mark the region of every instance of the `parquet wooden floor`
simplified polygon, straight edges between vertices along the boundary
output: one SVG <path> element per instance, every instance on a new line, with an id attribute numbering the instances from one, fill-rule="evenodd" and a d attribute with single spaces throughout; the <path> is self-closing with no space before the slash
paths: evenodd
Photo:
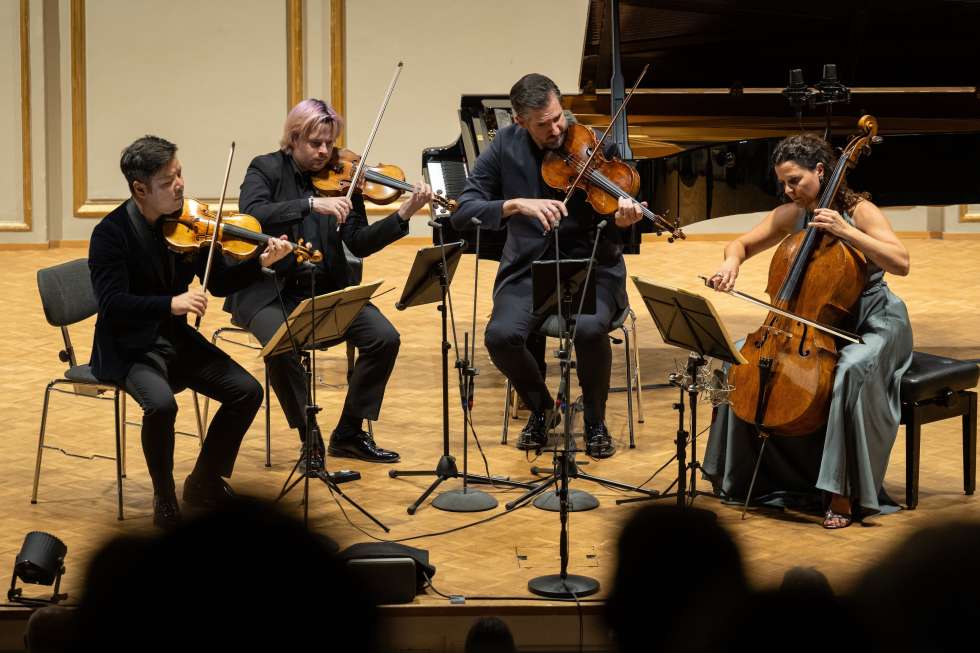
<path id="1" fill-rule="evenodd" d="M 36 269 L 86 255 L 82 249 L 0 253 L 5 275 L 0 280 L 5 305 L 0 316 L 0 413 L 4 416 L 0 452 L 0 563 L 7 570 L 27 531 L 38 529 L 58 534 L 70 549 L 63 589 L 77 597 L 88 556 L 109 536 L 150 527 L 152 493 L 139 445 L 138 427 L 130 427 L 124 522 L 115 520 L 114 466 L 110 460 L 85 461 L 46 451 L 38 505 L 29 502 L 43 387 L 64 370 L 57 357 L 61 334 L 44 321 L 35 281 Z M 980 518 L 980 498 L 962 495 L 959 419 L 924 427 L 919 509 L 871 520 L 869 525 L 833 532 L 823 530 L 812 515 L 754 513 L 742 521 L 737 511 L 712 498 L 698 498 L 697 505 L 715 511 L 739 543 L 752 580 L 759 586 L 776 583 L 790 565 L 812 565 L 824 571 L 837 588 L 844 588 L 862 570 L 915 529 L 937 521 Z M 401 351 L 376 432 L 379 444 L 401 451 L 400 470 L 433 467 L 441 452 L 438 314 L 433 305 L 397 311 L 392 307 L 419 242 L 397 244 L 367 260 L 365 279 L 386 278 L 384 286 L 397 288 L 376 302 L 402 333 Z M 447 594 L 524 596 L 529 577 L 557 571 L 558 516 L 528 508 L 453 534 L 414 540 L 412 544 L 429 549 L 438 571 L 436 586 Z M 909 306 L 918 349 L 966 358 L 980 357 L 976 307 L 980 294 L 975 280 L 980 241 L 911 240 L 912 275 L 888 281 Z M 611 394 L 608 421 L 620 448 L 615 458 L 589 465 L 588 472 L 630 483 L 641 483 L 672 454 L 676 419 L 671 407 L 677 392 L 669 389 L 643 393 L 644 424 L 637 424 L 637 449 L 626 449 L 625 395 Z M 359 469 L 364 479 L 343 489 L 391 528 L 391 538 L 404 538 L 460 526 L 488 516 L 445 513 L 426 505 L 413 517 L 404 509 L 431 481 L 427 478 L 389 479 L 388 467 L 345 461 L 341 466 Z M 598 510 L 571 515 L 572 572 L 595 576 L 608 591 L 618 527 L 636 508 L 614 505 L 621 492 L 577 482 L 600 498 Z M 112 403 L 58 395 L 53 397 L 47 442 L 85 454 L 112 454 Z M 643 245 L 643 254 L 626 259 L 630 274 L 697 291 L 702 288 L 696 275 L 711 273 L 721 256 L 721 242 L 662 243 L 652 242 Z M 274 498 L 297 451 L 297 439 L 273 403 L 273 468 L 264 468 L 263 420 L 257 418 L 244 443 L 232 481 L 237 490 Z M 529 479 L 529 466 L 522 453 L 499 444 L 504 381 L 479 345 L 475 424 L 492 474 Z M 348 506 L 353 528 L 323 487 L 312 487 L 312 525 L 346 544 L 385 534 Z M 637 311 L 643 382 L 660 383 L 684 354 L 663 344 L 631 283 L 630 296 Z M 336 418 L 344 393 L 345 358 L 340 351 L 319 357 L 321 424 L 328 430 Z M 727 296 L 711 296 L 734 338 L 755 327 L 760 311 Z M 471 311 L 473 259 L 461 262 L 453 289 L 460 343 Z M 495 264 L 480 265 L 477 334 L 482 343 Z M 904 497 L 904 436 L 899 436 L 885 484 L 896 498 Z M 762 296 L 768 256 L 746 264 L 739 288 Z M 175 474 L 179 484 L 192 466 L 198 446 L 194 439 L 178 437 Z M 93 319 L 71 329 L 81 361 L 88 358 Z M 229 322 L 214 300 L 203 326 L 206 335 Z M 179 397 L 178 429 L 192 432 L 190 394 Z M 452 386 L 452 451 L 459 455 L 461 421 Z M 262 368 L 252 351 L 228 348 L 259 379 Z M 622 384 L 622 348 L 614 347 L 613 385 Z M 416 606 L 445 606 L 442 598 L 430 594 L 416 599 Z M 662 489 L 672 477 L 672 466 L 649 484 Z M 517 496 L 513 490 L 493 489 L 501 504 Z M 470 467 L 483 471 L 480 455 L 471 448 Z M 299 514 L 297 493 L 286 501 Z M 130 402 L 130 419 L 139 419 L 135 404 Z M 513 439 L 522 422 L 512 421 Z M 710 409 L 703 403 L 702 425 Z"/>

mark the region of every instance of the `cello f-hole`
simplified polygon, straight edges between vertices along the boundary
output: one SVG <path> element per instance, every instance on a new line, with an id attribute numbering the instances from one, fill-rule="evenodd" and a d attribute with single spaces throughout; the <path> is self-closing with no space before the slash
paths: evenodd
<path id="1" fill-rule="evenodd" d="M 807 340 L 807 336 L 809 332 L 809 325 L 803 325 L 803 331 L 801 335 L 800 340 L 798 351 L 801 357 L 808 357 L 812 351 L 808 348 L 804 348 Z"/>

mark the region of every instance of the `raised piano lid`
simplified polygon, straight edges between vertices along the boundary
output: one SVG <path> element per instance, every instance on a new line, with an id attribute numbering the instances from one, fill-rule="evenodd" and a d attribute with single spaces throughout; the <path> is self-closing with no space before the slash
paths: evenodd
<path id="1" fill-rule="evenodd" d="M 980 23 L 980 3 L 963 0 L 913 0 L 901 3 L 884 0 L 827 0 L 807 5 L 771 0 L 620 0 L 621 56 L 625 85 L 630 86 L 646 62 L 653 66 L 629 108 L 630 142 L 636 158 L 662 156 L 700 145 L 753 138 L 776 137 L 799 131 L 801 125 L 781 94 L 791 68 L 801 68 L 808 86 L 817 84 L 824 63 L 836 63 L 840 80 L 852 90 L 851 103 L 834 107 L 834 131 L 852 132 L 855 117 L 870 112 L 878 117 L 883 134 L 980 131 L 980 100 L 977 89 L 980 42 L 975 31 Z M 609 0 L 591 0 L 580 74 L 581 95 L 566 95 L 566 104 L 583 123 L 601 126 L 608 120 L 610 61 L 608 30 Z M 802 124 L 805 129 L 823 130 L 823 111 L 806 111 Z"/>

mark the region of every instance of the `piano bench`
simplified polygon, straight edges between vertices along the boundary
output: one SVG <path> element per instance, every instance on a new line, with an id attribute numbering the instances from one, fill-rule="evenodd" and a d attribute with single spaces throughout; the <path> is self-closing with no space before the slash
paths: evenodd
<path id="1" fill-rule="evenodd" d="M 901 424 L 906 425 L 906 509 L 915 509 L 918 501 L 921 425 L 954 417 L 962 417 L 963 466 L 964 490 L 967 495 L 973 495 L 976 485 L 977 393 L 971 390 L 977 384 L 980 368 L 974 363 L 915 351 L 912 356 L 911 365 L 901 380 Z"/>

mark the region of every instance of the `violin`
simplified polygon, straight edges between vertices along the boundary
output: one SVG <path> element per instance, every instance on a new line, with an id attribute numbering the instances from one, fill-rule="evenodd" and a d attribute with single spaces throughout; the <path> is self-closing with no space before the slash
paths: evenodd
<path id="1" fill-rule="evenodd" d="M 163 234 L 169 248 L 177 253 L 188 253 L 210 245 L 214 239 L 216 214 L 209 210 L 208 205 L 193 199 L 185 198 L 180 215 L 175 217 L 164 217 Z M 237 260 L 245 260 L 254 255 L 258 249 L 273 237 L 262 233 L 260 223 L 255 217 L 245 214 L 234 214 L 222 218 L 219 233 L 215 245 L 220 247 L 224 253 Z M 315 263 L 322 261 L 323 255 L 317 250 L 311 250 L 301 241 L 297 244 L 288 241 L 298 262 L 311 261 Z"/>
<path id="2" fill-rule="evenodd" d="M 592 129 L 577 123 L 570 123 L 561 148 L 547 151 L 541 166 L 542 177 L 549 186 L 567 193 L 578 179 L 576 187 L 586 192 L 588 202 L 599 215 L 609 215 L 617 211 L 619 198 L 634 200 L 640 185 L 639 175 L 632 167 L 618 159 L 606 159 L 601 151 L 597 151 L 599 141 Z M 657 235 L 668 232 L 668 242 L 686 238 L 677 221 L 671 222 L 639 203 L 644 217 L 652 221 Z"/>
<path id="3" fill-rule="evenodd" d="M 403 192 L 413 192 L 414 187 L 406 181 L 404 171 L 396 165 L 381 163 L 375 166 L 364 166 L 361 175 L 361 181 L 358 185 L 358 189 L 364 197 L 379 205 L 387 205 L 397 200 Z M 314 187 L 325 196 L 345 195 L 350 187 L 352 180 L 361 158 L 357 153 L 345 148 L 335 148 L 331 158 L 324 168 L 312 177 Z M 456 200 L 433 194 L 433 203 L 451 212 L 455 211 L 457 204 Z"/>
<path id="4" fill-rule="evenodd" d="M 735 387 L 730 396 L 733 411 L 743 421 L 756 424 L 763 434 L 794 436 L 811 434 L 826 424 L 832 393 L 834 373 L 839 357 L 835 337 L 854 336 L 835 328 L 849 317 L 864 288 L 867 277 L 867 263 L 863 255 L 848 244 L 816 227 L 809 227 L 783 239 L 772 257 L 766 291 L 772 299 L 771 310 L 762 326 L 747 336 L 740 351 L 749 363 L 733 366 L 730 371 L 730 381 Z M 818 208 L 826 208 L 832 204 L 848 170 L 855 166 L 860 155 L 870 151 L 870 144 L 878 141 L 876 119 L 866 114 L 858 121 L 863 134 L 852 139 L 841 156 L 820 197 Z"/>

